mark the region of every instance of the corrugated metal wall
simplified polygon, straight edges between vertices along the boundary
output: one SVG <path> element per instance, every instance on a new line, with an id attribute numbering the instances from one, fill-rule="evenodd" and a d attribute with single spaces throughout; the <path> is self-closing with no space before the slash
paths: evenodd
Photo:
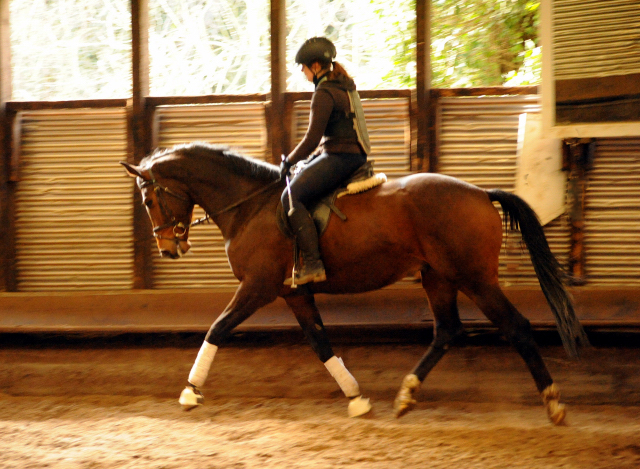
<path id="1" fill-rule="evenodd" d="M 117 162 L 127 159 L 126 117 L 124 109 L 39 111 L 22 112 L 21 156 L 16 198 L 16 227 L 17 279 L 19 291 L 119 290 L 133 288 L 133 233 L 131 180 Z"/>
<path id="2" fill-rule="evenodd" d="M 121 290 L 132 288 L 133 265 L 132 232 L 132 181 L 117 163 L 127 158 L 125 109 L 86 110 L 32 111 L 20 113 L 22 123 L 20 179 L 16 194 L 16 228 L 17 278 L 19 291 Z M 594 169 L 590 172 L 587 196 L 585 236 L 588 286 L 634 286 L 640 284 L 640 251 L 636 239 L 640 233 L 640 191 L 636 182 L 640 173 L 640 139 L 599 139 Z M 438 139 L 439 171 L 486 188 L 514 189 L 518 117 L 523 112 L 540 112 L 538 96 L 505 96 L 473 98 L 442 98 L 438 105 Z M 228 144 L 253 157 L 264 158 L 268 153 L 266 144 L 264 102 L 228 105 L 163 107 L 158 108 L 159 144 L 163 146 L 197 140 Z M 176 262 L 154 256 L 155 287 L 161 289 L 199 287 L 232 288 L 238 285 L 228 265 L 220 232 L 214 225 L 194 227 L 191 237 L 194 246 L 191 254 Z M 373 158 L 377 170 L 393 177 L 409 173 L 410 143 L 408 100 L 364 100 L 373 146 Z M 503 284 L 526 286 L 537 284 L 527 251 L 521 247 L 519 234 L 510 233 L 500 263 Z M 565 265 L 569 250 L 569 227 L 565 217 L 561 217 L 545 227 L 552 250 Z M 302 137 L 307 125 L 309 102 L 298 102 L 295 107 L 296 142 Z M 199 208 L 195 216 L 204 216 Z"/>
<path id="3" fill-rule="evenodd" d="M 204 141 L 214 144 L 225 144 L 248 156 L 264 160 L 267 155 L 267 147 L 265 113 L 265 104 L 261 102 L 248 103 L 211 105 L 159 107 L 157 110 L 159 146 L 167 147 L 180 143 L 196 141 Z M 215 224 L 207 224 L 193 227 L 189 237 L 193 247 L 183 258 L 176 260 L 160 258 L 153 240 L 153 250 L 154 288 L 160 289 L 213 287 L 218 288 L 232 288 L 238 285 L 237 279 L 233 276 L 227 260 L 222 234 Z M 199 218 L 205 215 L 201 207 L 196 207 L 194 217 Z"/>
<path id="4" fill-rule="evenodd" d="M 267 141 L 265 117 L 265 102 L 251 102 L 247 103 L 181 106 L 161 106 L 156 109 L 156 117 L 159 124 L 158 145 L 162 147 L 168 147 L 176 144 L 197 141 L 203 141 L 215 144 L 228 145 L 249 156 L 264 160 L 267 155 Z"/>
<path id="5" fill-rule="evenodd" d="M 640 72 L 640 47 L 638 47 L 638 33 L 640 29 L 640 6 L 637 0 L 553 0 L 554 71 L 556 80 L 630 74 Z"/>
<path id="6" fill-rule="evenodd" d="M 593 171 L 589 171 L 585 217 L 586 274 L 589 286 L 640 286 L 640 138 L 602 139 L 597 141 L 597 147 Z"/>
<path id="7" fill-rule="evenodd" d="M 514 96 L 467 98 L 444 98 L 438 101 L 439 137 L 437 144 L 439 161 L 438 172 L 462 179 L 485 189 L 498 188 L 513 192 L 515 187 L 517 137 L 520 113 L 540 113 L 540 103 L 537 94 L 528 96 Z M 509 286 L 520 286 L 539 285 L 528 252 L 522 245 L 519 232 L 509 232 L 500 260 L 500 277 L 503 284 Z M 566 265 L 570 246 L 570 232 L 567 220 L 562 216 L 543 227 L 551 248 L 561 264 Z"/>

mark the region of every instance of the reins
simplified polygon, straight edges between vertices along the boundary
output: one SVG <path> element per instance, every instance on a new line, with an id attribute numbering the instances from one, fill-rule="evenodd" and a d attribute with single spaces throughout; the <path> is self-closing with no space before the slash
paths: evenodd
<path id="1" fill-rule="evenodd" d="M 150 181 L 146 180 L 139 186 L 142 188 L 148 185 L 153 185 L 154 191 L 158 196 L 162 212 L 170 221 L 160 226 L 153 228 L 154 237 L 162 240 L 162 236 L 157 234 L 160 230 L 173 226 L 175 239 L 181 238 L 186 232 L 186 228 L 182 222 L 178 222 L 164 200 L 162 193 L 164 192 L 186 202 L 190 202 L 189 198 L 185 197 L 158 183 L 150 168 L 148 170 L 151 177 Z M 276 179 L 267 185 L 239 200 L 218 211 L 211 215 L 207 213 L 202 217 L 190 223 L 188 227 L 196 226 L 204 223 L 208 223 L 214 217 L 234 209 L 255 197 L 269 190 L 274 186 L 281 182 L 281 179 Z M 182 233 L 176 233 L 175 228 L 180 228 L 185 231 Z"/>
<path id="2" fill-rule="evenodd" d="M 229 211 L 241 205 L 251 199 L 265 192 L 275 185 L 281 181 L 281 178 L 273 181 L 267 185 L 243 198 L 216 212 L 212 215 L 205 213 L 206 216 L 192 222 L 189 226 L 195 226 L 207 222 L 212 218 L 221 214 Z"/>

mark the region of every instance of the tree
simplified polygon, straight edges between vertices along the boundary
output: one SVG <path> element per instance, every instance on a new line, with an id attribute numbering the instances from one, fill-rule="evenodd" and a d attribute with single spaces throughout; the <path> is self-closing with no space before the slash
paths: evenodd
<path id="1" fill-rule="evenodd" d="M 502 85 L 510 78 L 514 78 L 525 63 L 525 58 L 529 56 L 528 71 L 533 71 L 531 60 L 540 55 L 532 51 L 539 47 L 538 30 L 538 21 L 539 1 L 521 0 L 433 0 L 432 27 L 432 86 L 441 88 L 477 86 L 491 86 Z M 539 83 L 540 77 L 538 69 L 538 75 L 526 74 L 530 81 Z M 525 81 L 521 79 L 519 85 Z"/>

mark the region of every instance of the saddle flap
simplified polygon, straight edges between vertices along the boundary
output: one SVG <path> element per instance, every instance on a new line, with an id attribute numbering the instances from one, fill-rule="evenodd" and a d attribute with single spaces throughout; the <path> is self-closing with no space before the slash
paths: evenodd
<path id="1" fill-rule="evenodd" d="M 333 210 L 343 221 L 347 218 L 334 204 L 338 194 L 337 190 L 308 208 L 318 232 L 318 237 L 322 235 L 326 229 Z M 277 206 L 276 214 L 278 226 L 285 236 L 291 238 L 295 237 L 287 216 L 284 210 L 281 202 Z"/>
<path id="2" fill-rule="evenodd" d="M 345 195 L 364 191 L 374 187 L 386 181 L 386 177 L 382 174 L 378 175 L 374 175 L 373 165 L 367 161 L 357 169 L 347 181 L 331 193 L 324 197 L 308 208 L 316 226 L 318 233 L 318 237 L 322 235 L 326 229 L 330 219 L 331 213 L 334 212 L 341 220 L 345 221 L 348 218 L 334 205 L 337 198 Z M 289 224 L 288 218 L 282 206 L 279 202 L 276 213 L 277 221 L 279 229 L 289 238 L 293 238 L 294 234 Z M 356 183 L 362 183 L 376 176 L 380 176 L 383 178 L 376 178 L 376 182 L 367 185 L 366 189 L 348 190 L 349 185 Z"/>

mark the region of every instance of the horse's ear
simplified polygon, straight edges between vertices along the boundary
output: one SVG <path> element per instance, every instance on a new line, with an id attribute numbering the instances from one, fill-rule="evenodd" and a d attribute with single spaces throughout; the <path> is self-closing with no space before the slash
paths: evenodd
<path id="1" fill-rule="evenodd" d="M 142 174 L 142 170 L 138 167 L 134 165 L 130 164 L 126 162 L 120 161 L 119 163 L 124 166 L 127 173 L 132 177 L 143 177 Z"/>

